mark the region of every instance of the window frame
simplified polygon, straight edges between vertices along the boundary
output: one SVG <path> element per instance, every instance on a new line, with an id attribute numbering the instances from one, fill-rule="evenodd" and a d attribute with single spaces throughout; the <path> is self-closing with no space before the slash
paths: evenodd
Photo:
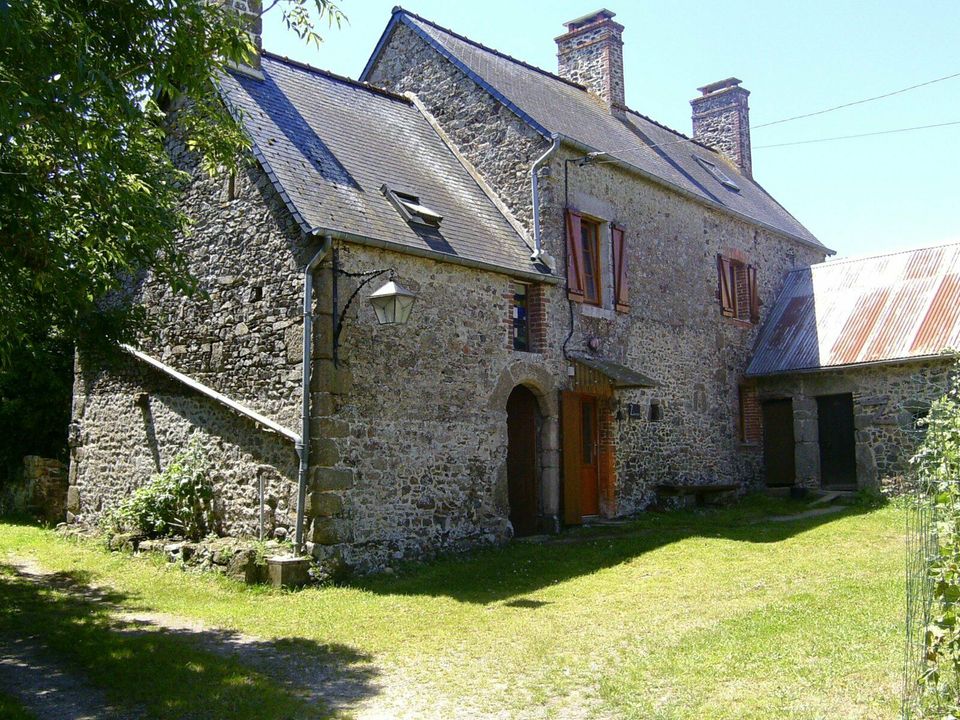
<path id="1" fill-rule="evenodd" d="M 603 223 L 590 217 L 580 216 L 580 242 L 583 255 L 583 277 L 584 283 L 583 303 L 603 308 L 603 266 L 600 251 L 600 228 Z M 584 237 L 587 231 L 592 231 L 592 238 L 588 240 Z M 594 297 L 589 294 L 588 285 L 592 285 Z M 592 269 L 592 274 L 588 274 L 587 270 L 588 264 Z"/>

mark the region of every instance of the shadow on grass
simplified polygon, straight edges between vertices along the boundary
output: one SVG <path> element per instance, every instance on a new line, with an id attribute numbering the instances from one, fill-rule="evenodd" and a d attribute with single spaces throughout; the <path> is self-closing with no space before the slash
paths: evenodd
<path id="1" fill-rule="evenodd" d="M 775 543 L 827 523 L 870 511 L 868 507 L 855 505 L 836 513 L 781 522 L 767 521 L 768 516 L 794 514 L 810 510 L 806 503 L 752 496 L 741 504 L 730 508 L 683 510 L 665 513 L 645 513 L 636 520 L 622 525 L 604 525 L 570 529 L 556 536 L 516 541 L 508 545 L 440 559 L 430 563 L 404 566 L 393 576 L 374 576 L 354 581 L 355 586 L 380 594 L 447 596 L 462 602 L 485 604 L 500 602 L 535 592 L 545 587 L 627 562 L 666 545 L 693 537 L 714 538 L 753 543 Z M 535 601 L 516 601 L 510 606 L 527 608 L 533 613 L 543 605 Z"/>
<path id="2" fill-rule="evenodd" d="M 279 719 L 336 717 L 340 710 L 377 692 L 375 680 L 378 673 L 369 656 L 344 645 L 324 645 L 300 638 L 267 642 L 228 631 L 169 624 L 162 616 L 117 614 L 130 596 L 90 587 L 87 573 L 32 574 L 10 565 L 0 565 L 0 642 L 40 645 L 52 660 L 103 691 L 113 703 L 144 709 L 151 718 Z"/>

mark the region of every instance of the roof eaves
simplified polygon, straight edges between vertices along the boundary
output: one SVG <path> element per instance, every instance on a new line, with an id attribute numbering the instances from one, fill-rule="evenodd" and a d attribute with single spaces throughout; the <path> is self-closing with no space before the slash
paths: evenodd
<path id="1" fill-rule="evenodd" d="M 830 365 L 822 365 L 798 368 L 789 368 L 759 372 L 751 372 L 749 366 L 744 375 L 745 377 L 758 378 L 794 375 L 803 375 L 815 373 L 839 371 L 880 366 L 899 365 L 941 359 L 945 361 L 954 361 L 960 353 L 943 351 L 938 353 L 910 356 L 906 356 L 861 362 Z"/>
<path id="2" fill-rule="evenodd" d="M 411 16 L 428 24 L 433 24 L 415 15 L 397 9 L 372 54 L 360 77 L 364 80 L 372 68 L 373 64 L 379 55 L 386 40 L 397 24 L 402 23 L 408 27 L 443 57 L 456 67 L 474 82 L 546 139 L 551 139 L 552 133 L 477 74 L 439 42 L 410 20 Z"/>

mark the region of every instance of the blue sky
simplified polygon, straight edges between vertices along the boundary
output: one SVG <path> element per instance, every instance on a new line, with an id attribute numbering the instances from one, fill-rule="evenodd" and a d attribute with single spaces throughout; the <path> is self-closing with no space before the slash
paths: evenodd
<path id="1" fill-rule="evenodd" d="M 698 87 L 733 75 L 749 90 L 752 126 L 893 91 L 960 71 L 960 4 L 954 0 L 893 1 L 815 0 L 796 2 L 677 0 L 671 2 L 607 0 L 624 29 L 626 96 L 628 106 L 688 135 L 690 131 L 690 101 Z M 869 254 L 959 240 L 960 125 L 873 137 L 764 149 L 765 145 L 960 121 L 960 81 L 958 77 L 885 99 L 811 118 L 753 130 L 754 178 L 839 256 Z M 563 31 L 563 23 L 601 7 L 598 3 L 551 0 L 459 2 L 448 0 L 412 0 L 406 8 L 484 44 L 548 70 L 556 71 L 555 37 Z M 264 19 L 264 48 L 351 77 L 358 77 L 388 20 L 395 0 L 342 0 L 340 6 L 350 20 L 339 29 L 322 27 L 325 40 L 319 49 L 306 45 L 284 29 L 276 9 Z"/>

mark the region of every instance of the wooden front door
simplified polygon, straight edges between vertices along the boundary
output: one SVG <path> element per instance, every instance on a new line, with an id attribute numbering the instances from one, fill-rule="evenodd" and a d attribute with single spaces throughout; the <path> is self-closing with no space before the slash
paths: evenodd
<path id="1" fill-rule="evenodd" d="M 598 425 L 598 401 L 596 397 L 565 391 L 561 395 L 563 490 L 563 514 L 565 525 L 581 524 L 584 516 L 599 514 L 599 478 L 601 466 Z"/>
<path id="2" fill-rule="evenodd" d="M 510 518 L 516 537 L 534 534 L 537 529 L 538 501 L 537 488 L 537 460 L 538 454 L 537 431 L 537 418 L 538 406 L 536 398 L 531 391 L 521 385 L 512 391 L 507 403 L 507 422 L 508 438 L 507 461 L 508 491 Z"/>
<path id="3" fill-rule="evenodd" d="M 762 406 L 763 414 L 763 445 L 766 474 L 766 484 L 771 487 L 791 486 L 795 484 L 795 449 L 793 407 L 791 399 L 765 401 Z"/>
<path id="4" fill-rule="evenodd" d="M 825 488 L 840 489 L 851 489 L 857 486 L 856 468 L 854 416 L 852 394 L 842 394 L 817 397 L 819 442 L 820 448 L 821 486 Z"/>

